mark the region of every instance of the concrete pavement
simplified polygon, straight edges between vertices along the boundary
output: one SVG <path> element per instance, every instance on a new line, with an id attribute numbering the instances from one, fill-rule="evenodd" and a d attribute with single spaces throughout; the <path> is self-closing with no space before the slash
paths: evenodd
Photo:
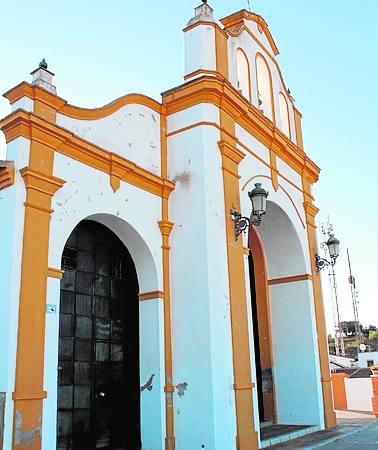
<path id="1" fill-rule="evenodd" d="M 319 432 L 269 447 L 269 450 L 285 450 L 283 449 L 310 450 L 320 448 L 323 450 L 378 450 L 378 421 L 373 415 L 346 411 L 337 411 L 338 426 L 332 429 Z"/>

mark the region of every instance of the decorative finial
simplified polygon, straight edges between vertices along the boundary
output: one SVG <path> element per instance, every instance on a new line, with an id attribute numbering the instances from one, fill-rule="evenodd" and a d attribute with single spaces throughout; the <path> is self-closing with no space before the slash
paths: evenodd
<path id="1" fill-rule="evenodd" d="M 203 22 L 215 22 L 213 15 L 213 10 L 208 3 L 208 0 L 200 0 L 202 1 L 201 5 L 195 8 L 195 16 L 188 22 L 187 26 L 190 26 L 196 24 L 194 23 Z"/>
<path id="2" fill-rule="evenodd" d="M 45 58 L 43 58 L 41 62 L 39 64 L 39 68 L 46 69 L 48 68 L 48 66 L 45 60 Z"/>

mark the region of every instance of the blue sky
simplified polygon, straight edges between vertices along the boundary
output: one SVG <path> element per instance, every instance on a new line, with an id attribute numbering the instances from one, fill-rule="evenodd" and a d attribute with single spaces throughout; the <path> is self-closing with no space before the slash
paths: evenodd
<path id="1" fill-rule="evenodd" d="M 378 41 L 378 0 L 318 0 L 314 2 L 299 0 L 251 0 L 251 10 L 265 17 L 280 52 L 278 58 L 285 80 L 303 114 L 304 139 L 306 152 L 322 169 L 320 181 L 315 189 L 316 203 L 321 210 L 320 219 L 326 219 L 329 214 L 337 236 L 342 242 L 342 253 L 337 265 L 342 319 L 352 320 L 351 301 L 347 279 L 346 246 L 350 248 L 352 263 L 359 290 L 361 320 L 365 324 L 378 324 L 378 275 L 377 264 L 378 244 L 374 233 L 378 228 L 378 214 L 377 210 L 378 146 L 375 136 L 378 125 L 378 94 L 375 84 L 378 79 L 377 45 Z M 45 56 L 51 70 L 56 73 L 55 80 L 59 95 L 75 105 L 90 107 L 100 106 L 129 92 L 140 92 L 159 100 L 160 92 L 182 83 L 184 48 L 182 28 L 193 14 L 193 8 L 200 2 L 192 0 L 148 0 L 78 1 L 15 0 L 1 3 L 2 24 L 0 30 L 0 91 L 4 92 L 24 80 L 30 80 L 29 74 Z M 247 6 L 247 0 L 208 0 L 218 19 Z M 9 113 L 7 100 L 0 99 L 0 116 Z M 4 156 L 4 141 L 0 136 L 0 158 Z"/>

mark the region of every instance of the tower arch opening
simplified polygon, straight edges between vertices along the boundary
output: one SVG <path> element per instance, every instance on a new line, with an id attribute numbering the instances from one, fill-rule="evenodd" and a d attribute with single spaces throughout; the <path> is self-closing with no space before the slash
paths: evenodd
<path id="1" fill-rule="evenodd" d="M 307 272 L 303 248 L 296 230 L 288 215 L 281 207 L 272 201 L 268 201 L 266 218 L 259 227 L 251 230 L 249 235 L 250 261 L 250 276 L 256 372 L 259 401 L 260 420 L 273 420 L 275 424 L 298 425 L 321 425 L 323 415 L 321 397 L 321 387 L 318 360 L 318 349 L 311 277 Z"/>

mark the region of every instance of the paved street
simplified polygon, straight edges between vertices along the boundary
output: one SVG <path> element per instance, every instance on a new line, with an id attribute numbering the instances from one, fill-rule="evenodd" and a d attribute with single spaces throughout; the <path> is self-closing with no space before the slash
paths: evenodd
<path id="1" fill-rule="evenodd" d="M 321 446 L 321 450 L 373 450 L 378 450 L 378 420 L 375 425 L 352 434 L 327 445 Z"/>
<path id="2" fill-rule="evenodd" d="M 269 450 L 281 450 L 285 449 L 302 450 L 310 450 L 319 448 L 323 450 L 378 450 L 378 420 L 371 415 L 344 411 L 337 411 L 338 426 L 333 429 L 319 432 L 309 435 L 284 443 L 269 447 Z"/>

